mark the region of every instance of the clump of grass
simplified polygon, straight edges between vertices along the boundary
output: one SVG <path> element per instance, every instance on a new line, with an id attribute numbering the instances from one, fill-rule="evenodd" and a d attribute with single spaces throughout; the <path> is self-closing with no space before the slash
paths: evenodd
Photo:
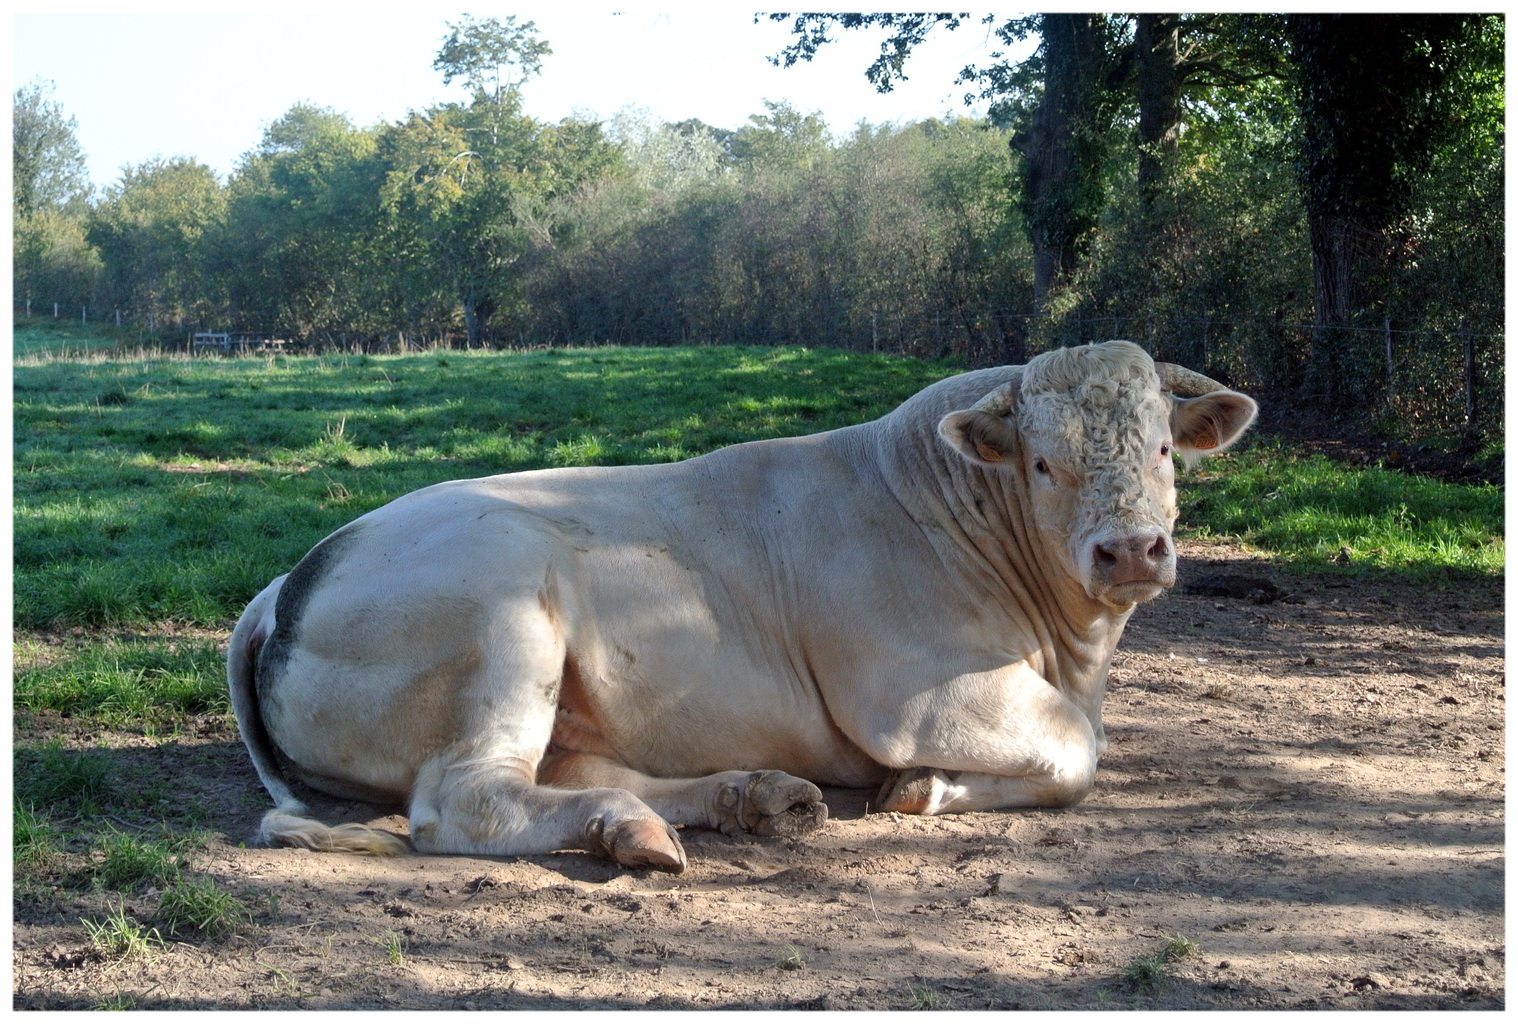
<path id="1" fill-rule="evenodd" d="M 1194 941 L 1178 934 L 1167 938 L 1164 944 L 1158 951 L 1136 957 L 1123 971 L 1122 978 L 1137 990 L 1151 990 L 1173 971 L 1173 965 L 1180 960 L 1199 955 L 1201 947 Z"/>
<path id="2" fill-rule="evenodd" d="M 212 937 L 231 934 L 252 923 L 252 912 L 240 899 L 222 889 L 209 877 L 182 875 L 163 893 L 158 916 L 172 932 L 191 930 L 202 935 Z"/>
<path id="3" fill-rule="evenodd" d="M 1165 945 L 1161 948 L 1161 953 L 1167 961 L 1172 962 L 1199 956 L 1201 951 L 1200 944 L 1180 934 L 1176 934 L 1167 938 Z"/>
<path id="4" fill-rule="evenodd" d="M 60 740 L 54 738 L 35 748 L 19 748 L 16 752 L 15 796 L 32 807 L 73 807 L 86 812 L 94 810 L 110 790 L 111 762 L 107 755 L 94 751 L 75 751 L 64 748 Z"/>
<path id="5" fill-rule="evenodd" d="M 598 436 L 589 434 L 582 434 L 574 438 L 557 442 L 549 452 L 549 463 L 554 466 L 591 466 L 605 461 L 610 449 L 604 439 Z"/>
<path id="6" fill-rule="evenodd" d="M 164 943 L 157 929 L 151 929 L 126 915 L 124 904 L 119 903 L 102 921 L 81 920 L 92 945 L 101 956 L 113 960 L 119 960 L 148 955 L 155 946 L 162 947 Z"/>
<path id="7" fill-rule="evenodd" d="M 142 838 L 114 830 L 102 834 L 97 840 L 97 851 L 101 857 L 94 870 L 95 883 L 104 888 L 115 890 L 129 890 L 170 885 L 181 878 L 188 861 L 188 850 L 197 844 L 195 839 L 184 837 Z"/>
<path id="8" fill-rule="evenodd" d="M 304 459 L 324 465 L 339 464 L 354 466 L 361 465 L 366 461 L 354 435 L 348 434 L 347 417 L 343 416 L 337 420 L 326 423 L 321 437 L 299 453 Z"/>
<path id="9" fill-rule="evenodd" d="M 13 859 L 15 865 L 33 868 L 46 867 L 56 859 L 61 847 L 61 838 L 57 829 L 46 815 L 39 814 L 30 806 L 15 800 L 13 804 Z"/>
<path id="10" fill-rule="evenodd" d="M 406 961 L 403 940 L 398 934 L 392 931 L 388 931 L 383 939 L 374 940 L 385 953 L 386 962 L 393 966 L 400 966 Z"/>
<path id="11" fill-rule="evenodd" d="M 787 943 L 781 947 L 780 953 L 775 962 L 775 966 L 782 970 L 799 970 L 804 968 L 805 964 L 800 952 L 793 944 Z"/>
<path id="12" fill-rule="evenodd" d="M 941 1009 L 942 1000 L 939 994 L 932 988 L 924 985 L 912 985 L 909 990 L 909 1009 L 931 1011 Z"/>
<path id="13" fill-rule="evenodd" d="M 118 989 L 109 995 L 96 993 L 96 997 L 89 1007 L 90 1011 L 127 1011 L 139 1009 L 140 997 L 136 994 Z"/>

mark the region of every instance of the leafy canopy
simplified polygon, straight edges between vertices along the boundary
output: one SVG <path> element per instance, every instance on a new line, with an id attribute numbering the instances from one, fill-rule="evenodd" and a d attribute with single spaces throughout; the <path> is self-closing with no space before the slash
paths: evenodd
<path id="1" fill-rule="evenodd" d="M 518 22 L 514 16 L 482 19 L 467 15 L 460 23 L 447 23 L 450 30 L 433 64 L 434 70 L 443 72 L 445 86 L 460 77 L 470 86 L 476 100 L 500 103 L 506 96 L 515 94 L 527 79 L 539 73 L 543 58 L 552 53 L 550 45 L 536 36 L 536 27 L 533 21 Z"/>

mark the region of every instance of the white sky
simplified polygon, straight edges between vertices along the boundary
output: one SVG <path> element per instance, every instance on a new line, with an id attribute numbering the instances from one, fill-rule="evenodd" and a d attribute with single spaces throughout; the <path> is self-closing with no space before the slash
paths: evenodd
<path id="1" fill-rule="evenodd" d="M 194 156 L 224 176 L 260 140 L 264 127 L 299 101 L 335 108 L 361 127 L 400 119 L 408 110 L 466 96 L 461 82 L 446 87 L 431 66 L 450 21 L 463 12 L 414 2 L 406 6 L 272 0 L 251 13 L 174 12 L 174 4 L 155 5 L 155 13 L 104 13 L 62 0 L 45 13 L 17 13 L 12 19 L 13 89 L 41 77 L 56 84 L 51 96 L 76 122 L 76 133 L 97 188 L 117 180 L 122 167 L 157 156 Z M 575 115 L 604 119 L 627 107 L 647 109 L 661 122 L 696 117 L 717 127 L 737 129 L 768 100 L 787 100 L 805 113 L 821 111 L 833 131 L 843 133 L 859 121 L 903 122 L 950 113 L 983 114 L 984 104 L 966 108 L 956 74 L 966 63 L 983 63 L 996 45 L 988 27 L 971 20 L 952 33 L 938 29 L 906 65 L 910 81 L 880 96 L 863 76 L 877 53 L 882 31 L 843 32 L 812 61 L 783 71 L 765 60 L 789 42 L 788 23 L 754 22 L 752 14 L 723 3 L 665 10 L 623 4 L 620 16 L 606 8 L 563 2 L 539 7 L 496 5 L 469 9 L 477 17 L 513 15 L 534 22 L 554 51 L 524 90 L 528 114 L 548 122 Z"/>

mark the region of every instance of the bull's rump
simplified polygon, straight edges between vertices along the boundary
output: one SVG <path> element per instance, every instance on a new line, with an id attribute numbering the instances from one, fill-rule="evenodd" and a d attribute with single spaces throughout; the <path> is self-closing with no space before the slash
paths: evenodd
<path id="1" fill-rule="evenodd" d="M 744 480 L 734 482 L 720 459 L 663 466 L 541 471 L 442 484 L 405 496 L 337 531 L 294 570 L 276 607 L 296 621 L 281 624 L 259 661 L 260 705 L 272 738 L 310 781 L 329 790 L 343 782 L 403 798 L 421 764 L 469 733 L 490 727 L 487 709 L 534 687 L 563 707 L 554 742 L 591 750 L 652 775 L 680 777 L 736 768 L 775 768 L 824 782 L 866 786 L 883 772 L 834 726 L 809 669 L 792 602 L 807 603 L 792 553 L 762 513 L 786 523 L 816 499 L 756 472 L 751 452 Z"/>

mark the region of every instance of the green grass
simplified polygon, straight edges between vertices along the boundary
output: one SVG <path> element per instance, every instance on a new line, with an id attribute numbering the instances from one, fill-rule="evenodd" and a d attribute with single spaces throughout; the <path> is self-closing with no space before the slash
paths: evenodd
<path id="1" fill-rule="evenodd" d="M 15 643 L 13 706 L 18 711 L 49 710 L 90 717 L 105 724 L 168 722 L 181 720 L 188 714 L 224 713 L 229 708 L 224 679 L 224 656 L 215 641 L 188 642 L 110 637 L 96 643 L 73 646 L 56 655 L 43 650 L 34 640 L 21 636 Z"/>
<path id="2" fill-rule="evenodd" d="M 149 887 L 161 888 L 179 880 L 192 851 L 204 843 L 199 837 L 168 834 L 156 837 L 127 834 L 111 827 L 96 836 L 93 882 L 104 889 L 123 891 Z"/>
<path id="3" fill-rule="evenodd" d="M 373 940 L 384 951 L 386 962 L 392 966 L 402 966 L 406 960 L 404 942 L 400 935 L 392 931 L 387 931 L 382 939 Z"/>
<path id="4" fill-rule="evenodd" d="M 16 800 L 13 804 L 13 865 L 23 868 L 45 868 L 52 864 L 61 852 L 61 837 L 59 831 L 45 813 L 38 813 L 33 805 Z"/>
<path id="5" fill-rule="evenodd" d="M 162 947 L 164 943 L 157 930 L 148 928 L 127 915 L 123 904 L 119 902 L 101 921 L 82 920 L 92 945 L 99 954 L 106 959 L 121 960 L 147 956 L 156 947 Z"/>
<path id="6" fill-rule="evenodd" d="M 18 316 L 13 317 L 13 345 L 16 356 L 83 354 L 110 350 L 124 344 L 135 344 L 140 336 L 137 331 L 116 331 L 113 320 L 81 324 L 79 309 L 60 308 L 58 318 L 52 318 L 50 303 L 45 309 L 35 304 L 32 317 Z"/>
<path id="7" fill-rule="evenodd" d="M 1380 469 L 1350 469 L 1319 456 L 1300 456 L 1268 440 L 1202 464 L 1198 472 L 1180 477 L 1182 525 L 1194 535 L 1232 537 L 1280 557 L 1284 561 L 1315 568 L 1336 567 L 1348 571 L 1395 570 L 1417 579 L 1446 577 L 1453 573 L 1502 573 L 1505 560 L 1503 491 L 1495 487 L 1446 484 L 1430 478 Z"/>
<path id="8" fill-rule="evenodd" d="M 786 943 L 781 948 L 779 954 L 774 962 L 776 967 L 782 970 L 797 970 L 804 969 L 805 963 L 799 950 L 792 944 Z"/>
<path id="9" fill-rule="evenodd" d="M 80 807 L 87 813 L 98 811 L 101 802 L 107 798 L 111 787 L 111 760 L 99 751 L 75 751 L 66 749 L 55 739 L 35 748 L 16 747 L 15 798 L 30 807 L 57 808 L 68 806 Z"/>
<path id="10" fill-rule="evenodd" d="M 1175 964 L 1182 960 L 1200 955 L 1200 945 L 1180 934 L 1167 938 L 1161 948 L 1155 952 L 1138 956 L 1123 969 L 1122 976 L 1135 990 L 1151 990 L 1172 973 Z"/>
<path id="11" fill-rule="evenodd" d="M 158 917 L 172 933 L 192 932 L 207 937 L 225 936 L 241 930 L 253 921 L 252 911 L 242 900 L 222 889 L 209 877 L 185 874 L 174 880 L 162 895 Z"/>

